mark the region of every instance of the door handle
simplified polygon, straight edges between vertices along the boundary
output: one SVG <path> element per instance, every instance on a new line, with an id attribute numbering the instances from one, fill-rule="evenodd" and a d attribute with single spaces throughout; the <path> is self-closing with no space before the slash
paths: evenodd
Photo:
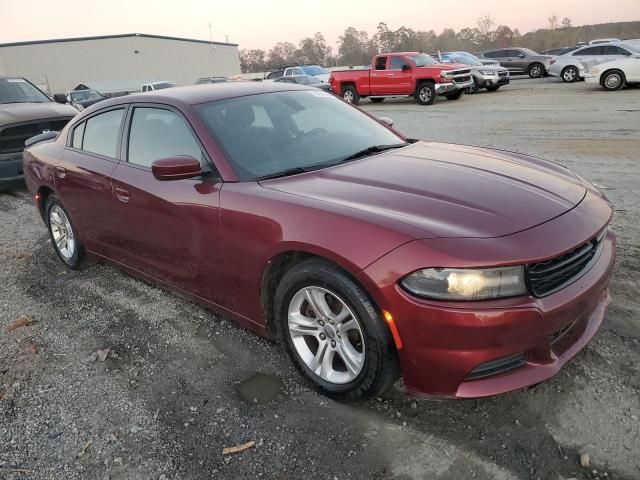
<path id="1" fill-rule="evenodd" d="M 114 189 L 116 197 L 120 202 L 127 203 L 129 200 L 130 196 L 129 192 L 123 189 L 119 188 Z"/>
<path id="2" fill-rule="evenodd" d="M 66 177 L 66 169 L 63 167 L 57 166 L 54 168 L 56 177 L 63 179 Z"/>
<path id="3" fill-rule="evenodd" d="M 389 73 L 388 72 L 387 76 L 391 77 L 395 75 L 393 73 Z"/>

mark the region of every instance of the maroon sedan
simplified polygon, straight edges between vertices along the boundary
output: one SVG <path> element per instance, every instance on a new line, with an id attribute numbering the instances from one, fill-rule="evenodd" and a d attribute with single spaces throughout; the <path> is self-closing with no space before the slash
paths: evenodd
<path id="1" fill-rule="evenodd" d="M 301 372 L 327 395 L 350 399 L 376 395 L 394 383 L 402 372 L 406 389 L 413 394 L 462 398 L 488 396 L 526 387 L 551 377 L 589 341 L 601 324 L 609 300 L 608 285 L 615 254 L 615 236 L 608 226 L 613 209 L 594 186 L 560 166 L 528 156 L 487 149 L 410 140 L 356 108 L 327 93 L 306 87 L 282 84 L 232 83 L 181 88 L 108 100 L 81 112 L 54 140 L 33 145 L 25 152 L 25 176 L 59 258 L 70 268 L 80 268 L 89 257 L 109 263 L 225 314 L 260 335 L 277 336 Z"/>

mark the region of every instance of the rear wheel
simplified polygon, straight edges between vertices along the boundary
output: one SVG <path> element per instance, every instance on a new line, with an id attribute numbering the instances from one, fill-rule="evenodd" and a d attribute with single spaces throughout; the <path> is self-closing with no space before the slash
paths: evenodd
<path id="1" fill-rule="evenodd" d="M 563 81 L 567 83 L 571 83 L 577 81 L 579 77 L 579 73 L 577 68 L 574 66 L 568 66 L 562 70 L 561 77 Z"/>
<path id="2" fill-rule="evenodd" d="M 602 77 L 601 82 L 602 87 L 606 90 L 610 91 L 614 91 L 619 90 L 623 88 L 626 82 L 626 78 L 623 72 L 619 70 L 612 70 L 604 73 Z"/>
<path id="3" fill-rule="evenodd" d="M 446 97 L 449 100 L 457 100 L 464 94 L 464 90 L 462 89 L 460 89 L 456 91 L 457 92 L 447 94 Z"/>
<path id="4" fill-rule="evenodd" d="M 400 375 L 394 343 L 388 328 L 365 291 L 338 267 L 319 259 L 311 259 L 294 266 L 285 276 L 276 291 L 275 308 L 278 336 L 297 368 L 323 393 L 336 398 L 353 400 L 377 395 L 392 385 Z"/>
<path id="5" fill-rule="evenodd" d="M 343 87 L 342 94 L 342 98 L 347 102 L 355 105 L 359 104 L 360 97 L 355 87 L 355 86 L 350 85 Z"/>
<path id="6" fill-rule="evenodd" d="M 372 103 L 381 103 L 386 99 L 383 97 L 371 97 L 370 99 Z"/>
<path id="7" fill-rule="evenodd" d="M 434 83 L 429 81 L 430 82 L 424 82 L 418 85 L 415 96 L 418 103 L 422 105 L 432 105 L 435 101 L 436 96 L 435 85 Z"/>
<path id="8" fill-rule="evenodd" d="M 545 69 L 543 65 L 539 63 L 534 63 L 529 66 L 528 73 L 531 79 L 532 78 L 539 78 L 543 77 L 545 73 Z"/>
<path id="9" fill-rule="evenodd" d="M 45 210 L 47 226 L 52 244 L 59 258 L 69 267 L 73 269 L 79 269 L 84 266 L 86 259 L 86 253 L 84 248 L 78 237 L 77 232 L 73 226 L 69 214 L 55 194 L 52 194 L 48 197 Z"/>

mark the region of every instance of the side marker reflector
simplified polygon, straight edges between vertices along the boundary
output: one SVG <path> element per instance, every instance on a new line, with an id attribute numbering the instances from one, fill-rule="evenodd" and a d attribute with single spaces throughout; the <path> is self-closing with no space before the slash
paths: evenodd
<path id="1" fill-rule="evenodd" d="M 388 325 L 391 332 L 397 349 L 402 349 L 402 341 L 394 321 L 392 314 L 384 309 L 383 314 L 385 319 Z"/>

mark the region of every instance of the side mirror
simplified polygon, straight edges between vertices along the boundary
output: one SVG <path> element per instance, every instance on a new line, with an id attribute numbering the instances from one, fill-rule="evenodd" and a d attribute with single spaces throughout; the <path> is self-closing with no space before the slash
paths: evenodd
<path id="1" fill-rule="evenodd" d="M 55 103 L 66 104 L 67 102 L 67 98 L 65 94 L 54 94 L 53 98 Z"/>
<path id="2" fill-rule="evenodd" d="M 391 118 L 383 116 L 378 118 L 381 122 L 385 123 L 387 126 L 392 127 L 393 127 L 393 121 Z"/>
<path id="3" fill-rule="evenodd" d="M 407 64 L 403 64 L 402 69 L 402 71 L 407 71 L 411 70 L 411 66 Z"/>
<path id="4" fill-rule="evenodd" d="M 522 59 L 525 58 L 525 54 L 521 53 L 517 56 Z"/>
<path id="5" fill-rule="evenodd" d="M 203 173 L 200 161 L 190 156 L 176 156 L 154 161 L 151 166 L 152 171 L 157 180 L 173 180 L 193 178 L 199 176 Z"/>

